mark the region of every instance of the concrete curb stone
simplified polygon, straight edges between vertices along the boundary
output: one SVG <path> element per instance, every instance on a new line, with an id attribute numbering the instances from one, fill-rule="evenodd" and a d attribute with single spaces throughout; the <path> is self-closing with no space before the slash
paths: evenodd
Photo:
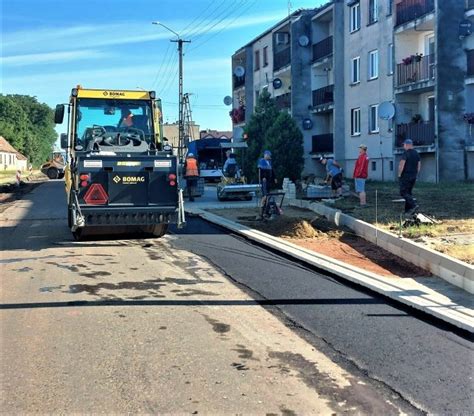
<path id="1" fill-rule="evenodd" d="M 426 270 L 448 282 L 461 288 L 470 293 L 474 293 L 474 267 L 466 263 L 426 247 L 407 239 L 399 237 L 389 232 L 379 229 L 372 225 L 343 213 L 339 210 L 332 208 L 320 203 L 300 200 L 288 200 L 288 204 L 292 206 L 309 209 L 325 217 L 334 223 L 339 226 L 345 226 L 349 228 L 361 237 L 380 247 L 385 249 L 393 254 L 404 258 L 413 264 Z"/>

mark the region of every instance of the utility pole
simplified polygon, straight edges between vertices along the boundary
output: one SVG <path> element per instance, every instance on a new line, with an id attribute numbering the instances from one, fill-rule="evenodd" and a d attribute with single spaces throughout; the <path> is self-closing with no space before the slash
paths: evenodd
<path id="1" fill-rule="evenodd" d="M 181 39 L 178 34 L 178 40 L 170 40 L 178 44 L 179 64 L 179 107 L 178 136 L 178 152 L 179 160 L 182 161 L 184 154 L 184 114 L 183 107 L 184 109 L 183 94 L 183 44 L 192 42 L 189 40 L 185 40 Z"/>
<path id="2" fill-rule="evenodd" d="M 183 40 L 178 33 L 163 23 L 155 20 L 152 24 L 161 26 L 170 32 L 174 34 L 178 39 L 170 41 L 178 44 L 179 62 L 179 109 L 178 134 L 179 132 L 178 141 L 178 154 L 180 162 L 184 161 L 183 160 L 184 152 L 184 134 L 183 97 L 183 44 L 192 42 L 189 40 Z"/>

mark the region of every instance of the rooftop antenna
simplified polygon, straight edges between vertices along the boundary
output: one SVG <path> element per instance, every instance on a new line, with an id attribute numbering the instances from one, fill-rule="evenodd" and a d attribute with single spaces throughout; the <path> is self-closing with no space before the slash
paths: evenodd
<path id="1" fill-rule="evenodd" d="M 291 13 L 292 5 L 291 0 L 288 0 L 287 4 L 288 10 L 288 17 L 290 17 Z"/>

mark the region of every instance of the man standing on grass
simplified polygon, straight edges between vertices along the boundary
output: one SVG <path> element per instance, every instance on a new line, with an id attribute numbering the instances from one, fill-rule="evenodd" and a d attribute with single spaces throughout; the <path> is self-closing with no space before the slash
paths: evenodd
<path id="1" fill-rule="evenodd" d="M 368 170 L 369 158 L 367 154 L 367 146 L 362 143 L 359 147 L 359 156 L 356 162 L 354 169 L 353 175 L 355 186 L 355 192 L 358 193 L 360 201 L 360 207 L 364 209 L 367 205 L 366 198 L 365 186 L 365 182 L 368 176 Z"/>
<path id="2" fill-rule="evenodd" d="M 400 194 L 405 200 L 405 215 L 413 215 L 419 207 L 413 198 L 412 191 L 421 168 L 421 159 L 417 151 L 413 147 L 413 141 L 407 138 L 403 143 L 405 153 L 403 154 L 399 164 L 398 173 L 400 189 Z"/>

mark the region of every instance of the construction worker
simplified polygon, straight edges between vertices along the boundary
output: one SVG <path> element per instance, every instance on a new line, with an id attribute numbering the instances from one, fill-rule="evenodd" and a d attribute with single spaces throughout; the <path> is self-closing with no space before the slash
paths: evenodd
<path id="1" fill-rule="evenodd" d="M 194 202 L 193 191 L 197 185 L 198 180 L 200 175 L 199 170 L 198 163 L 193 153 L 188 153 L 186 160 L 184 164 L 184 176 L 186 180 L 187 191 L 190 202 Z"/>
<path id="2" fill-rule="evenodd" d="M 263 218 L 266 204 L 267 204 L 267 197 L 273 185 L 277 183 L 276 175 L 273 169 L 272 162 L 272 153 L 268 150 L 264 150 L 263 158 L 259 159 L 257 166 L 258 170 L 259 178 L 259 182 L 261 186 L 262 199 L 261 202 L 261 209 L 260 218 Z"/>
<path id="3" fill-rule="evenodd" d="M 122 111 L 122 116 L 119 127 L 132 127 L 133 125 L 133 114 L 130 110 L 124 109 Z"/>

